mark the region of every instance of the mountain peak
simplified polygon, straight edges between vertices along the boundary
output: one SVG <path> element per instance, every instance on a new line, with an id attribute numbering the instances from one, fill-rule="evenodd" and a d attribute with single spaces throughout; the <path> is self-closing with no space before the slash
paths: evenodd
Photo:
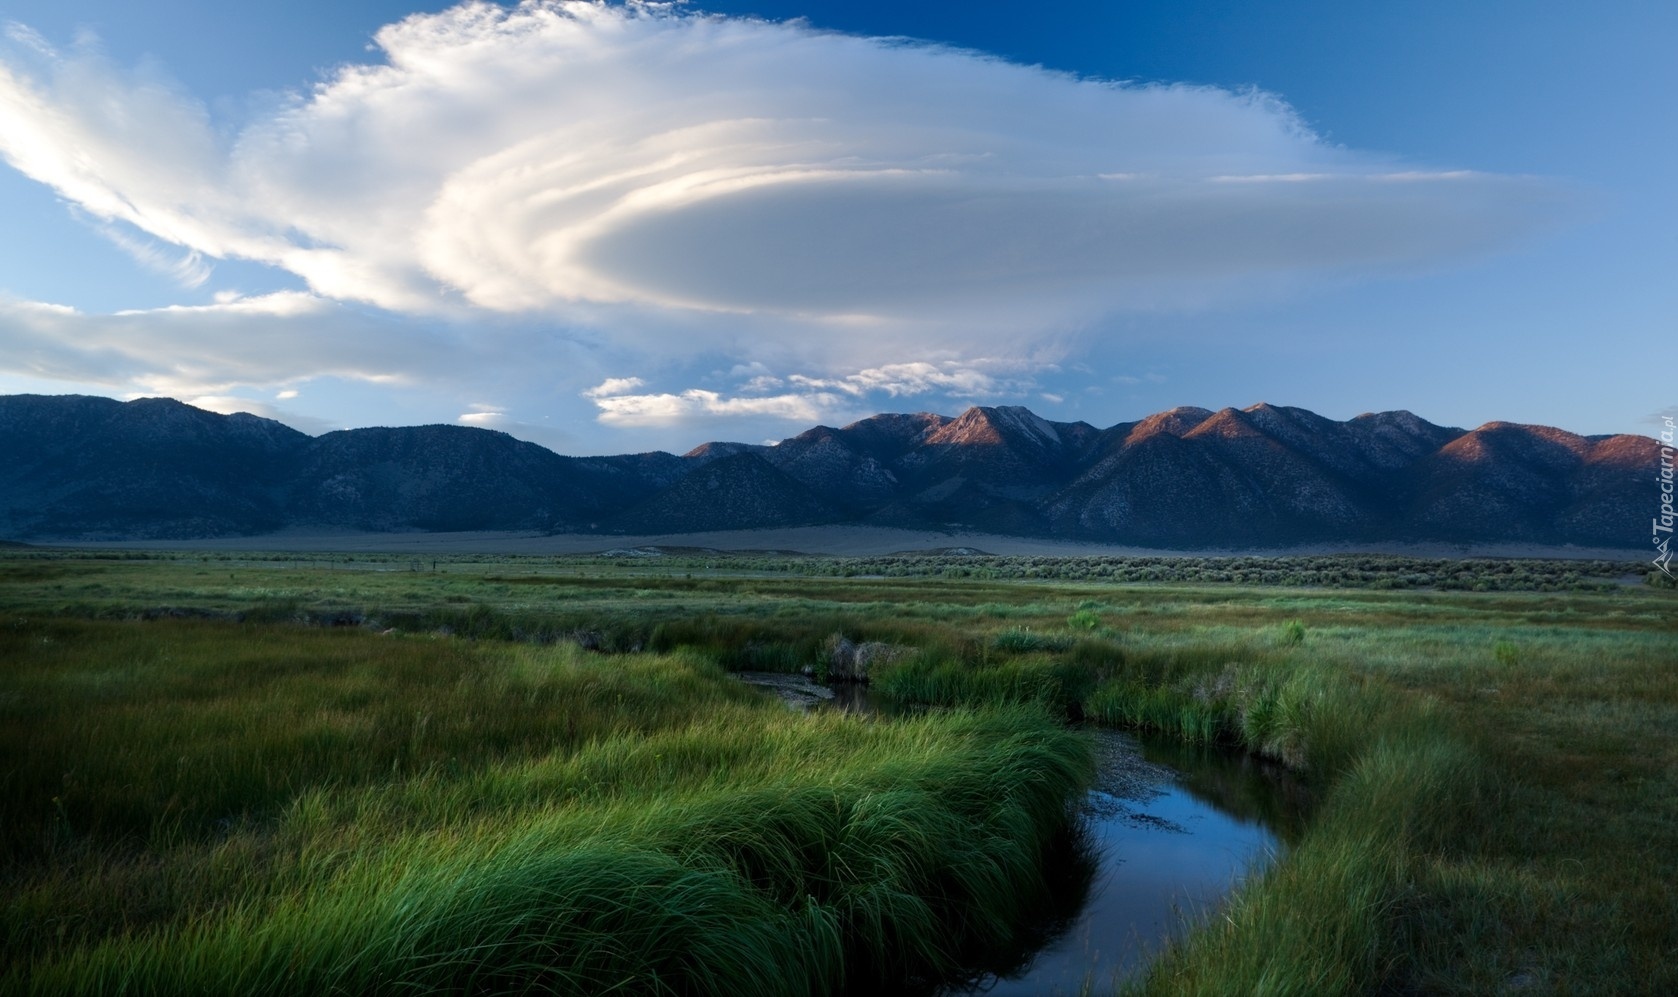
<path id="1" fill-rule="evenodd" d="M 1133 425 L 1128 438 L 1139 441 L 1153 435 L 1162 434 L 1178 437 L 1184 436 L 1213 415 L 1211 410 L 1193 406 L 1180 406 L 1148 416 Z"/>
<path id="2" fill-rule="evenodd" d="M 1006 443 L 1002 421 L 995 417 L 996 409 L 980 406 L 971 406 L 949 423 L 938 430 L 929 438 L 929 442 L 950 445 L 979 446 L 997 446 Z"/>
<path id="3" fill-rule="evenodd" d="M 1264 434 L 1243 411 L 1232 407 L 1226 407 L 1209 416 L 1183 436 L 1186 440 L 1211 436 L 1226 438 L 1259 436 Z M 1265 415 L 1275 412 L 1267 407 L 1258 414 Z"/>
<path id="4" fill-rule="evenodd" d="M 706 462 L 743 453 L 760 453 L 770 448 L 766 445 L 715 441 L 700 444 L 681 456 L 685 459 L 701 462 Z"/>
<path id="5" fill-rule="evenodd" d="M 1024 406 L 1000 406 L 995 408 L 993 418 L 1000 419 L 1022 434 L 1037 439 L 1045 445 L 1057 446 L 1064 442 L 1055 425 Z"/>
<path id="6" fill-rule="evenodd" d="M 981 447 L 1005 447 L 1040 455 L 1059 451 L 1065 442 L 1057 426 L 1023 406 L 972 406 L 928 438 L 928 442 L 950 446 Z"/>
<path id="7" fill-rule="evenodd" d="M 1394 429 L 1414 435 L 1426 435 L 1438 432 L 1445 427 L 1435 425 L 1407 410 L 1399 409 L 1386 411 L 1362 413 L 1350 420 L 1350 424 Z"/>
<path id="8" fill-rule="evenodd" d="M 1647 533 L 1645 471 L 1658 463 L 1658 442 L 1642 435 L 1586 438 L 1548 427 L 1492 422 L 1472 432 L 1432 425 L 1405 411 L 1369 413 L 1341 423 L 1301 409 L 1261 403 L 1243 409 L 1180 407 L 1106 430 L 1045 419 L 1023 406 L 973 406 L 955 418 L 926 413 L 877 415 L 839 429 L 817 426 L 776 446 L 719 442 L 695 447 L 685 458 L 664 453 L 568 458 L 499 432 L 453 425 L 349 430 L 310 437 L 256 416 L 223 416 L 170 400 L 0 396 L 0 537 L 55 539 L 179 538 L 258 533 L 295 526 L 385 530 L 519 530 L 657 532 L 831 523 L 974 529 L 1173 548 L 1426 540 L 1595 544 L 1627 548 Z"/>

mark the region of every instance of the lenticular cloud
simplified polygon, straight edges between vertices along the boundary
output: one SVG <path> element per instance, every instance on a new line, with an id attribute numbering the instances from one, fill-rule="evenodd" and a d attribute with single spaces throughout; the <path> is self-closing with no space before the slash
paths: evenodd
<path id="1" fill-rule="evenodd" d="M 1333 268 L 1405 266 L 1501 243 L 1530 225 L 1544 190 L 1523 179 L 1457 172 L 1417 172 L 1324 144 L 1274 97 L 1202 87 L 1122 85 L 1076 78 L 947 48 L 827 33 L 802 25 L 691 14 L 660 5 L 529 1 L 511 9 L 477 2 L 385 27 L 376 37 L 385 63 L 344 68 L 309 93 L 231 133 L 217 133 L 201 106 L 162 83 L 125 76 L 91 56 L 57 54 L 35 40 L 0 61 L 0 150 L 12 164 L 95 213 L 207 256 L 259 259 L 299 274 L 320 294 L 411 312 L 467 307 L 520 313 L 613 304 L 826 320 L 1001 315 L 1127 307 L 1172 286 L 1191 296 L 1224 282 Z"/>

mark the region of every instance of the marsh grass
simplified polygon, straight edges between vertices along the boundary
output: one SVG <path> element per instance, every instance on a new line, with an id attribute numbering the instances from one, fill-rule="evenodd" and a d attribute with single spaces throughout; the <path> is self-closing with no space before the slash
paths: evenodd
<path id="1" fill-rule="evenodd" d="M 992 648 L 1003 653 L 1025 653 L 1043 651 L 1064 651 L 1074 643 L 1074 639 L 1069 636 L 1035 631 L 1028 627 L 1010 626 L 995 633 L 990 642 Z"/>
<path id="2" fill-rule="evenodd" d="M 4 685 L 6 892 L 0 922 L 9 970 L 3 990 L 45 993 L 362 993 L 634 990 L 654 993 L 827 992 L 841 986 L 942 980 L 1021 949 L 1053 899 L 1044 860 L 1067 830 L 1068 804 L 1092 774 L 1088 743 L 1029 706 L 876 722 L 835 714 L 799 718 L 728 677 L 702 652 L 601 657 L 570 646 L 540 647 L 206 621 L 107 622 L 53 619 L 0 630 Z"/>
<path id="3" fill-rule="evenodd" d="M 159 991 L 187 982 L 166 967 L 203 963 L 214 986 L 254 985 L 286 945 L 310 945 L 309 986 L 361 987 L 395 950 L 423 955 L 396 977 L 415 987 L 580 987 L 595 977 L 542 974 L 558 941 L 518 915 L 573 881 L 576 895 L 703 896 L 760 949 L 724 952 L 701 912 L 653 905 L 632 915 L 673 935 L 692 923 L 691 962 L 637 961 L 607 939 L 643 937 L 591 900 L 585 912 L 540 908 L 595 946 L 565 973 L 602 970 L 702 993 L 730 972 L 746 992 L 806 992 L 837 965 L 862 988 L 968 944 L 932 946 L 891 926 L 932 923 L 903 891 L 811 886 L 843 871 L 812 857 L 845 853 L 848 871 L 874 870 L 835 828 L 855 826 L 927 863 L 913 819 L 944 829 L 923 792 L 968 815 L 963 799 L 1031 772 L 1054 783 L 1058 764 L 1017 746 L 1055 743 L 1047 717 L 1079 716 L 1277 759 L 1304 774 L 1316 805 L 1284 860 L 1251 878 L 1132 987 L 1146 993 L 1678 993 L 1678 690 L 1678 607 L 1669 591 L 1623 585 L 1616 566 L 1321 558 L 1296 567 L 1332 588 L 1292 588 L 1266 577 L 1280 562 L 1165 564 L 892 561 L 845 579 L 827 561 L 694 559 L 614 567 L 541 559 L 445 560 L 437 571 L 379 570 L 380 561 L 268 563 L 45 556 L 0 561 L 0 744 L 5 749 L 6 949 L 29 958 L 42 990 L 96 988 L 128 966 Z M 721 683 L 720 667 L 801 668 L 832 633 L 912 648 L 874 673 L 875 692 L 963 709 L 885 723 L 788 715 Z M 1028 899 L 1006 844 L 1014 816 L 967 836 L 998 850 L 984 882 Z M 468 939 L 523 969 L 474 977 L 442 939 Z M 754 812 L 796 846 L 769 850 L 734 823 Z M 784 958 L 783 937 L 796 937 L 807 958 L 773 979 L 757 975 Z M 851 823 L 811 823 L 809 791 Z M 744 900 L 705 893 L 728 876 L 750 885 Z M 299 758 L 297 766 L 266 766 L 265 743 Z M 261 710 L 241 705 L 241 682 L 269 697 Z M 974 916 L 970 938 L 995 940 L 993 923 Z M 169 741 L 177 727 L 222 750 Z M 393 924 L 454 926 L 405 936 Z M 378 915 L 348 928 L 335 911 Z M 208 633 L 241 635 L 220 650 Z"/>
<path id="4" fill-rule="evenodd" d="M 1289 623 L 1239 627 L 1252 605 L 1241 599 L 1190 624 L 1128 629 L 1115 639 L 1080 641 L 1059 655 L 1040 650 L 1005 661 L 906 659 L 879 676 L 884 688 L 935 703 L 1036 698 L 1092 719 L 1192 743 L 1225 744 L 1283 762 L 1310 781 L 1316 802 L 1310 822 L 1285 859 L 1243 883 L 1219 915 L 1207 918 L 1126 990 L 1142 993 L 1678 993 L 1678 970 L 1667 956 L 1678 943 L 1678 752 L 1668 734 L 1678 722 L 1674 605 L 1654 614 L 1645 597 L 1596 603 L 1537 597 L 1463 596 L 1442 600 L 1293 598 L 1273 609 L 1292 613 L 1309 640 L 1288 641 Z"/>

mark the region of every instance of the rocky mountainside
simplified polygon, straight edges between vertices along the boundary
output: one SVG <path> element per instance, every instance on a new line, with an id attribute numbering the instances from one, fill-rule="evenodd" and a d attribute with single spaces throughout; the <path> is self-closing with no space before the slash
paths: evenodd
<path id="1" fill-rule="evenodd" d="M 1648 529 L 1647 475 L 1658 465 L 1659 443 L 1642 436 L 1583 437 L 1546 427 L 1494 422 L 1471 431 L 1434 425 L 1407 412 L 1374 413 L 1339 423 L 1302 409 L 1259 404 L 1243 410 L 1180 408 L 1107 428 L 1047 420 L 1021 407 L 974 407 L 958 416 L 884 414 L 840 428 L 818 426 L 773 446 L 710 442 L 689 452 L 570 458 L 497 432 L 457 426 L 357 429 L 311 437 L 246 413 L 223 417 L 172 400 L 0 395 L 0 539 L 178 538 L 261 533 L 285 527 L 339 527 L 370 530 L 542 530 L 555 532 L 664 533 L 830 523 L 968 529 L 1181 548 L 1337 541 L 1521 542 L 1632 547 Z"/>
<path id="2" fill-rule="evenodd" d="M 102 537 L 151 536 L 206 536 L 263 532 L 284 526 L 289 519 L 280 484 L 292 457 L 310 444 L 310 438 L 277 422 L 243 414 L 222 416 L 166 399 L 141 399 L 124 404 L 103 397 L 0 396 L 0 536 Z"/>

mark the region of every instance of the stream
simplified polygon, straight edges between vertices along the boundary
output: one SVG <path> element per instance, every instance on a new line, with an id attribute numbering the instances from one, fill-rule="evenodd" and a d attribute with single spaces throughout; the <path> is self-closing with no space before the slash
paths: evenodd
<path id="1" fill-rule="evenodd" d="M 1296 784 L 1273 767 L 1237 753 L 1191 749 L 1172 742 L 1141 739 L 1120 731 L 1095 729 L 1102 757 L 1097 783 L 1087 794 L 1081 809 L 1099 860 L 1083 906 L 1067 929 L 1040 949 L 1021 973 L 1002 978 L 988 977 L 974 986 L 945 992 L 1009 995 L 1079 994 L 1087 988 L 1101 994 L 1144 969 L 1165 944 L 1210 913 L 1242 878 L 1265 868 L 1299 833 L 1304 800 Z"/>
<path id="2" fill-rule="evenodd" d="M 1161 948 L 1211 912 L 1243 878 L 1263 869 L 1301 833 L 1308 801 L 1302 786 L 1285 770 L 1242 753 L 1196 747 L 1093 727 L 1100 754 L 1099 773 L 1079 809 L 1098 862 L 1089 881 L 1076 883 L 1075 910 L 1021 968 L 1001 977 L 989 973 L 964 986 L 943 988 L 940 994 L 1041 995 L 1105 992 L 1144 969 Z M 793 709 L 832 708 L 871 712 L 865 686 L 824 687 L 795 674 L 739 673 L 741 679 L 775 693 Z"/>

